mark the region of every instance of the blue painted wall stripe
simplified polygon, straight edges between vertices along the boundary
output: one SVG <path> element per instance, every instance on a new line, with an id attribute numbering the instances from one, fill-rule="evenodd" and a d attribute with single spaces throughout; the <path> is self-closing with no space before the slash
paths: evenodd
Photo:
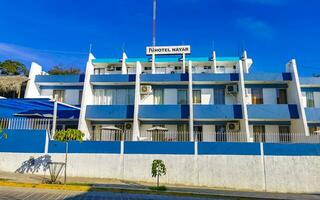
<path id="1" fill-rule="evenodd" d="M 68 147 L 68 152 L 71 153 L 102 153 L 119 154 L 120 152 L 120 142 L 96 141 L 86 141 L 80 142 L 74 141 L 70 141 Z M 51 153 L 65 153 L 65 144 L 64 142 L 54 141 L 50 141 L 49 144 L 49 148 L 48 152 Z"/>
<path id="2" fill-rule="evenodd" d="M 209 142 L 199 142 L 198 145 L 198 154 L 201 155 L 259 155 L 261 154 L 260 149 L 260 144 L 258 143 L 243 143 L 219 142 L 215 143 Z"/>
<path id="3" fill-rule="evenodd" d="M 124 153 L 127 154 L 174 154 L 189 155 L 193 155 L 194 153 L 194 143 L 192 142 L 125 142 L 124 145 Z"/>
<path id="4" fill-rule="evenodd" d="M 8 130 L 6 129 L 2 131 L 7 134 L 9 138 L 5 139 L 1 139 L 0 142 L 0 152 L 5 152 L 24 153 L 42 153 L 44 152 L 46 136 L 46 131 L 44 130 Z"/>
<path id="5" fill-rule="evenodd" d="M 320 144 L 279 144 L 265 143 L 264 146 L 264 154 L 267 156 L 320 156 Z"/>

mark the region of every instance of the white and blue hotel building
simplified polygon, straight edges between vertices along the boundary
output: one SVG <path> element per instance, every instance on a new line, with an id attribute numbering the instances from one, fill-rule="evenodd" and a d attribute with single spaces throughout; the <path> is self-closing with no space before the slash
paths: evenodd
<path id="1" fill-rule="evenodd" d="M 214 51 L 210 57 L 193 57 L 184 53 L 181 56 L 177 55 L 165 56 L 153 54 L 149 57 L 134 58 L 128 57 L 124 52 L 121 58 L 95 58 L 90 52 L 84 75 L 49 75 L 42 71 L 42 67 L 36 63 L 32 63 L 25 98 L 37 98 L 58 96 L 58 100 L 68 104 L 81 106 L 78 129 L 84 132 L 87 139 L 94 139 L 96 133 L 101 132 L 102 127 L 111 126 L 133 132 L 132 140 L 139 140 L 153 127 L 162 127 L 171 132 L 188 132 L 188 141 L 204 140 L 209 136 L 211 141 L 224 140 L 218 135 L 225 132 L 243 133 L 248 141 L 255 141 L 258 134 L 263 133 L 263 137 L 268 137 L 268 134 L 279 134 L 279 139 L 289 133 L 299 133 L 307 136 L 315 134 L 320 127 L 320 78 L 312 77 L 299 77 L 296 61 L 292 59 L 286 64 L 282 73 L 250 73 L 250 69 L 253 62 L 244 50 L 242 57 L 218 57 Z M 195 133 L 203 133 L 202 138 L 194 138 Z"/>

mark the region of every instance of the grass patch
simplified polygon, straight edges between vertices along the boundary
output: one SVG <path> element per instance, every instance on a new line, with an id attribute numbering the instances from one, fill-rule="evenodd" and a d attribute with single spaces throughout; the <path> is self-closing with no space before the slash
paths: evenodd
<path id="1" fill-rule="evenodd" d="M 151 190 L 161 191 L 165 191 L 168 189 L 164 186 L 155 187 L 157 186 L 152 186 L 148 188 Z"/>
<path id="2" fill-rule="evenodd" d="M 11 179 L 0 178 L 0 181 L 9 181 Z"/>

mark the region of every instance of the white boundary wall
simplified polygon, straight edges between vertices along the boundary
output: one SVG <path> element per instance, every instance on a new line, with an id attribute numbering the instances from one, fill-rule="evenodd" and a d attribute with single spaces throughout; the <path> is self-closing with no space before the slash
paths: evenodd
<path id="1" fill-rule="evenodd" d="M 167 169 L 167 175 L 161 178 L 161 183 L 166 184 L 177 184 L 193 186 L 202 186 L 228 189 L 258 191 L 300 193 L 316 193 L 320 192 L 320 156 L 265 156 L 207 155 L 143 155 L 127 154 L 123 155 L 115 154 L 69 154 L 68 161 L 68 176 L 73 177 L 107 178 L 127 180 L 128 181 L 141 181 L 154 183 L 155 179 L 151 177 L 151 164 L 154 159 L 161 159 L 165 162 Z M 0 153 L 0 171 L 14 172 L 26 161 L 32 156 L 37 158 L 45 154 L 15 153 Z M 52 161 L 64 161 L 64 154 L 50 154 Z M 49 175 L 48 171 L 44 172 L 42 168 L 35 173 L 41 175 L 45 174 Z"/>

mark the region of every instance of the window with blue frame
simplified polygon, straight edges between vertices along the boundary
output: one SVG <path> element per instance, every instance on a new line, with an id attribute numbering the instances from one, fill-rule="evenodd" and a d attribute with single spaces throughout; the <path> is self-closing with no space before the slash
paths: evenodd
<path id="1" fill-rule="evenodd" d="M 215 88 L 214 91 L 214 104 L 225 104 L 225 89 L 223 88 Z"/>

